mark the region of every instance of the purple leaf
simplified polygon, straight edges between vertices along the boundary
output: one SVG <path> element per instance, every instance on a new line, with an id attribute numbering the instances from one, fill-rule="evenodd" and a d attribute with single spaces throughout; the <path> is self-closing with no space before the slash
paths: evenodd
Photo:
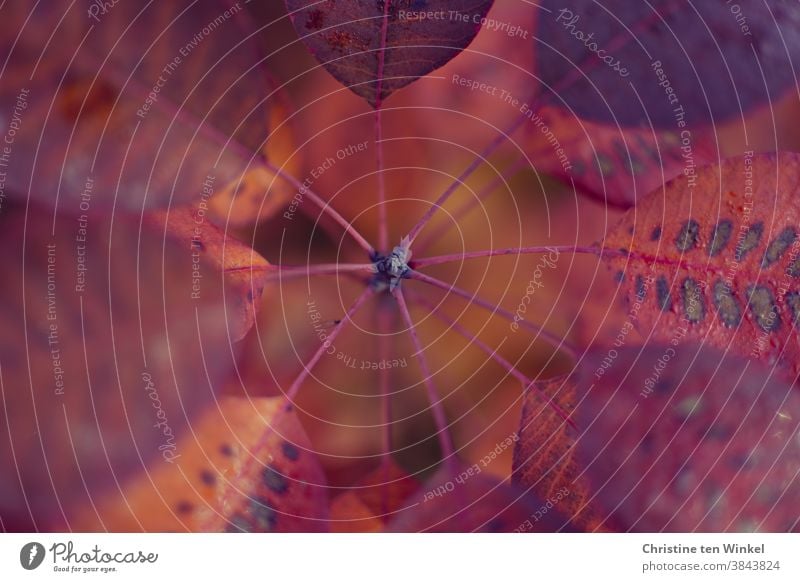
<path id="1" fill-rule="evenodd" d="M 335 78 L 376 107 L 392 93 L 447 63 L 467 47 L 480 30 L 481 22 L 493 4 L 493 0 L 390 0 L 387 7 L 383 1 L 338 0 L 334 3 L 304 0 L 285 0 L 295 28 L 315 57 Z"/>
<path id="2" fill-rule="evenodd" d="M 585 118 L 629 125 L 653 125 L 667 129 L 683 129 L 682 123 L 696 125 L 738 116 L 766 102 L 794 84 L 793 62 L 800 56 L 800 11 L 788 3 L 772 0 L 728 2 L 689 2 L 681 0 L 658 0 L 647 2 L 576 0 L 567 3 L 545 0 L 538 24 L 535 51 L 545 94 L 557 93 L 552 103 L 570 106 L 575 114 Z"/>
<path id="3" fill-rule="evenodd" d="M 760 531 L 777 532 L 797 530 L 800 519 L 800 475 L 800 442 L 797 438 L 800 415 L 800 395 L 789 385 L 774 377 L 774 371 L 730 354 L 689 343 L 672 342 L 668 344 L 595 351 L 585 363 L 584 376 L 579 391 L 586 395 L 576 409 L 578 424 L 585 429 L 577 442 L 579 455 L 606 518 L 619 529 L 638 531 Z"/>
<path id="4" fill-rule="evenodd" d="M 149 219 L 118 213 L 113 220 L 101 215 L 78 216 L 44 211 L 35 205 L 10 204 L 0 215 L 0 243 L 5 252 L 2 267 L 4 291 L 0 314 L 0 452 L 0 520 L 10 528 L 65 528 L 65 513 L 103 493 L 150 463 L 172 463 L 181 453 L 175 443 L 189 422 L 211 402 L 232 367 L 228 310 L 235 309 L 240 298 L 224 292 L 222 273 L 203 255 L 195 262 L 196 246 L 174 237 Z M 198 242 L 206 240 L 209 227 L 199 226 Z"/>
<path id="5" fill-rule="evenodd" d="M 0 75 L 0 120 L 15 127 L 8 153 L 8 175 L 5 185 L 25 197 L 29 195 L 58 201 L 63 208 L 78 211 L 82 194 L 91 187 L 91 207 L 111 206 L 115 199 L 127 207 L 164 206 L 194 198 L 203 190 L 206 195 L 242 174 L 262 147 L 267 127 L 266 100 L 269 94 L 265 73 L 258 65 L 257 39 L 249 37 L 245 9 L 221 2 L 168 2 L 136 3 L 64 2 L 45 0 L 34 5 L 25 3 L 0 9 Z"/>

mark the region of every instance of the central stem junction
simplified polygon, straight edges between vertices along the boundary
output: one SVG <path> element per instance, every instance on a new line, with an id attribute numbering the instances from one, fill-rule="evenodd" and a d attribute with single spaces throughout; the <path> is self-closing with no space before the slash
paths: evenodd
<path id="1" fill-rule="evenodd" d="M 409 264 L 411 258 L 410 241 L 408 238 L 403 238 L 398 246 L 396 246 L 389 254 L 385 255 L 377 252 L 372 254 L 371 258 L 373 265 L 373 275 L 370 281 L 371 287 L 376 291 L 383 291 L 388 290 L 391 294 L 397 289 L 403 279 L 410 277 L 412 271 Z"/>

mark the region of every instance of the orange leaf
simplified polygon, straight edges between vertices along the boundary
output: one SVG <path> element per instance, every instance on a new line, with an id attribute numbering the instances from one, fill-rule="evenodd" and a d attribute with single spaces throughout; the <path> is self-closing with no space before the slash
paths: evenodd
<path id="1" fill-rule="evenodd" d="M 169 463 L 158 460 L 119 491 L 107 496 L 93 508 L 86 506 L 70 524 L 74 530 L 95 530 L 106 528 L 112 531 L 200 531 L 233 529 L 238 520 L 229 513 L 230 491 L 235 491 L 260 519 L 258 531 L 318 531 L 323 523 L 309 518 L 325 518 L 327 500 L 321 468 L 313 454 L 308 451 L 308 440 L 294 415 L 280 414 L 285 401 L 279 398 L 252 399 L 224 397 L 193 424 L 192 431 L 177 443 L 177 458 Z M 245 472 L 252 458 L 286 480 L 286 491 L 255 492 L 255 476 Z"/>
<path id="2" fill-rule="evenodd" d="M 198 519 L 198 526 L 201 531 L 257 532 L 306 532 L 325 531 L 328 526 L 328 494 L 324 475 L 316 457 L 308 448 L 308 442 L 292 407 L 283 399 L 269 399 L 271 410 L 255 425 L 258 433 L 227 479 L 220 481 L 217 491 L 217 505 L 206 509 Z M 213 511 L 218 506 L 219 512 Z"/>
<path id="3" fill-rule="evenodd" d="M 592 493 L 586 480 L 581 474 L 582 468 L 575 457 L 576 430 L 554 411 L 549 399 L 570 415 L 577 402 L 577 382 L 574 374 L 561 376 L 536 382 L 525 390 L 518 442 L 514 450 L 513 479 L 515 483 L 530 488 L 538 497 L 555 505 L 559 511 L 569 517 L 575 526 L 587 530 L 593 530 L 601 523 L 590 501 Z"/>
<path id="4" fill-rule="evenodd" d="M 268 167 L 259 166 L 249 170 L 212 196 L 208 202 L 209 210 L 216 222 L 225 224 L 227 228 L 243 228 L 270 218 L 284 210 L 297 192 L 296 188 Z M 274 96 L 269 113 L 269 124 L 270 132 L 263 150 L 266 157 L 273 167 L 279 168 L 282 173 L 297 176 L 301 174 L 303 156 L 299 153 L 292 125 L 289 119 L 291 110 L 279 93 Z"/>
<path id="5" fill-rule="evenodd" d="M 800 210 L 796 202 L 800 177 L 800 154 L 782 153 L 731 158 L 720 165 L 701 168 L 692 176 L 682 176 L 649 195 L 623 217 L 606 238 L 604 246 L 617 253 L 606 256 L 607 265 L 621 281 L 630 307 L 631 320 L 645 336 L 666 341 L 696 340 L 778 365 L 792 382 L 800 372 L 800 352 L 796 326 L 800 319 L 800 291 L 797 280 L 800 275 Z"/>
<path id="6" fill-rule="evenodd" d="M 231 299 L 233 316 L 228 322 L 233 342 L 242 339 L 254 324 L 267 276 L 272 269 L 267 261 L 249 246 L 228 235 L 222 230 L 206 221 L 207 208 L 201 204 L 195 207 L 182 207 L 165 211 L 155 211 L 146 218 L 155 226 L 163 228 L 166 236 L 178 242 L 191 252 L 193 271 L 192 290 L 198 298 L 202 293 L 203 279 L 216 274 L 225 280 L 226 292 Z M 204 272 L 199 263 L 208 263 L 215 269 L 210 273 Z"/>

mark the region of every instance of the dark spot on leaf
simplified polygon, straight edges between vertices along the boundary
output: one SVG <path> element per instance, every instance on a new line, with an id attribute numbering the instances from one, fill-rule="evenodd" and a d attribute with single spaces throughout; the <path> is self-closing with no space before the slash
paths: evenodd
<path id="1" fill-rule="evenodd" d="M 652 241 L 656 241 L 660 239 L 662 233 L 662 229 L 661 225 L 657 225 L 652 229 L 650 240 Z"/>
<path id="2" fill-rule="evenodd" d="M 598 153 L 597 158 L 598 167 L 602 175 L 607 177 L 613 174 L 614 170 L 613 160 L 604 155 Z"/>
<path id="3" fill-rule="evenodd" d="M 682 226 L 675 240 L 676 249 L 681 252 L 689 251 L 697 246 L 700 226 L 696 220 L 690 219 Z"/>
<path id="4" fill-rule="evenodd" d="M 779 314 L 777 310 L 771 290 L 763 286 L 750 286 L 747 291 L 749 305 L 757 324 L 763 331 L 770 332 L 779 328 L 781 323 Z"/>
<path id="5" fill-rule="evenodd" d="M 508 531 L 508 527 L 505 521 L 502 517 L 495 517 L 488 523 L 486 527 L 488 533 L 500 533 Z"/>
<path id="6" fill-rule="evenodd" d="M 800 278 L 800 256 L 799 258 L 794 259 L 791 264 L 787 268 L 787 274 L 794 278 Z"/>
<path id="7" fill-rule="evenodd" d="M 212 486 L 216 483 L 216 477 L 211 471 L 207 470 L 202 470 L 200 474 L 201 480 L 205 485 Z"/>
<path id="8" fill-rule="evenodd" d="M 731 220 L 725 219 L 719 221 L 712 231 L 711 242 L 708 248 L 708 252 L 709 256 L 715 256 L 722 252 L 727 246 L 733 230 L 733 224 Z"/>
<path id="9" fill-rule="evenodd" d="M 644 454 L 651 454 L 654 450 L 655 438 L 651 432 L 647 432 L 642 438 L 639 443 L 639 450 Z"/>
<path id="10" fill-rule="evenodd" d="M 637 275 L 635 283 L 636 285 L 636 295 L 637 301 L 641 303 L 644 299 L 647 291 L 644 278 L 642 275 Z"/>
<path id="11" fill-rule="evenodd" d="M 707 506 L 711 508 L 711 511 L 719 511 L 725 504 L 724 490 L 720 489 L 717 485 L 709 480 L 705 480 L 701 486 L 702 493 L 705 497 Z"/>
<path id="12" fill-rule="evenodd" d="M 690 492 L 696 485 L 696 476 L 690 464 L 684 464 L 679 469 L 677 474 L 675 475 L 674 482 L 675 491 L 682 496 L 683 496 Z"/>
<path id="13" fill-rule="evenodd" d="M 298 448 L 293 444 L 285 440 L 282 444 L 282 451 L 285 457 L 291 461 L 295 461 L 299 458 L 300 452 Z"/>
<path id="14" fill-rule="evenodd" d="M 227 457 L 231 457 L 234 456 L 234 451 L 232 447 L 227 443 L 223 443 L 220 447 L 219 449 L 221 454 Z"/>
<path id="15" fill-rule="evenodd" d="M 663 311 L 667 311 L 671 309 L 672 305 L 672 300 L 670 295 L 669 284 L 665 276 L 659 276 L 656 282 L 656 291 L 658 306 Z"/>
<path id="16" fill-rule="evenodd" d="M 756 499 L 765 507 L 773 507 L 783 494 L 783 487 L 774 485 L 771 483 L 767 482 L 756 490 Z M 756 464 L 752 456 L 747 462 L 746 465 Z M 791 529 L 785 531 L 792 531 Z"/>
<path id="17" fill-rule="evenodd" d="M 626 170 L 630 170 L 631 174 L 639 174 L 644 168 L 644 166 L 640 159 L 638 159 L 632 150 L 629 150 L 626 144 L 623 140 L 615 140 L 612 147 L 615 151 L 615 154 L 624 166 Z"/>
<path id="18" fill-rule="evenodd" d="M 639 134 L 634 142 L 638 143 L 638 147 L 631 148 L 640 153 L 644 158 L 650 160 L 658 160 L 662 155 L 659 151 L 659 149 L 654 146 L 652 140 L 648 139 L 643 135 Z M 665 135 L 665 144 L 675 139 L 671 134 Z M 677 140 L 670 145 L 678 145 L 679 143 Z"/>
<path id="19" fill-rule="evenodd" d="M 250 525 L 248 521 L 244 516 L 240 515 L 234 515 L 229 523 L 226 527 L 225 531 L 229 533 L 250 533 L 251 531 Z"/>
<path id="20" fill-rule="evenodd" d="M 730 328 L 738 326 L 741 320 L 741 310 L 729 286 L 721 280 L 717 280 L 714 284 L 713 289 L 713 301 L 723 325 Z"/>
<path id="21" fill-rule="evenodd" d="M 735 259 L 740 262 L 747 254 L 759 245 L 763 232 L 763 223 L 759 222 L 754 224 L 749 228 L 744 236 L 740 238 L 735 251 Z"/>
<path id="22" fill-rule="evenodd" d="M 180 514 L 186 514 L 191 513 L 194 508 L 193 504 L 187 501 L 183 500 L 177 503 L 175 509 Z"/>
<path id="23" fill-rule="evenodd" d="M 277 521 L 277 512 L 271 506 L 267 500 L 262 498 L 257 498 L 252 500 L 250 507 L 254 524 L 254 530 L 260 532 L 269 532 L 273 530 Z"/>
<path id="24" fill-rule="evenodd" d="M 721 424 L 717 422 L 711 425 L 705 435 L 705 439 L 723 441 L 727 441 L 732 438 L 733 434 L 730 428 L 727 424 Z"/>
<path id="25" fill-rule="evenodd" d="M 667 378 L 661 378 L 657 380 L 654 386 L 654 392 L 661 394 L 666 394 L 672 392 L 674 387 L 672 380 Z"/>
<path id="26" fill-rule="evenodd" d="M 797 237 L 797 233 L 793 227 L 787 227 L 769 244 L 762 260 L 762 266 L 767 267 L 773 264 L 779 260 L 790 246 L 794 243 Z"/>
<path id="27" fill-rule="evenodd" d="M 273 492 L 282 495 L 288 490 L 288 483 L 285 477 L 270 465 L 262 471 L 262 481 L 267 488 Z"/>
<path id="28" fill-rule="evenodd" d="M 697 281 L 691 277 L 687 277 L 683 282 L 682 287 L 682 296 L 684 309 L 687 320 L 692 323 L 697 323 L 703 320 L 705 315 L 705 307 L 703 293 Z"/>
<path id="29" fill-rule="evenodd" d="M 616 283 L 620 283 L 624 281 L 624 272 L 622 271 L 617 271 L 614 276 L 614 280 Z"/>
<path id="30" fill-rule="evenodd" d="M 732 470 L 737 471 L 747 468 L 751 461 L 751 456 L 741 453 L 731 455 L 728 461 L 728 465 Z"/>
<path id="31" fill-rule="evenodd" d="M 800 292 L 793 291 L 788 293 L 787 294 L 785 300 L 790 309 L 792 313 L 793 324 L 796 328 L 800 328 Z"/>

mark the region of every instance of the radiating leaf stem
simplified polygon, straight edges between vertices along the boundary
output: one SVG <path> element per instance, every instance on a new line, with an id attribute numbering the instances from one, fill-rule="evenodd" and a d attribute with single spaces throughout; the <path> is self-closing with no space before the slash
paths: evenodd
<path id="1" fill-rule="evenodd" d="M 337 324 L 328 334 L 326 341 L 321 344 L 308 362 L 304 364 L 303 369 L 286 392 L 286 397 L 290 406 L 302 384 L 309 375 L 311 371 L 345 327 L 345 326 L 359 310 L 367 299 L 373 293 L 371 289 L 367 287 L 356 300 Z"/>
<path id="2" fill-rule="evenodd" d="M 414 241 L 425 226 L 450 197 L 486 160 L 499 147 L 518 129 L 527 121 L 527 117 L 520 115 L 508 129 L 496 137 L 472 162 L 452 183 L 438 198 L 409 233 L 408 238 L 410 242 Z"/>
<path id="3" fill-rule="evenodd" d="M 386 204 L 386 188 L 384 172 L 385 167 L 384 160 L 383 130 L 382 121 L 382 97 L 384 70 L 388 32 L 389 10 L 390 2 L 386 0 L 384 4 L 384 11 L 381 29 L 380 49 L 378 55 L 377 80 L 375 114 L 375 136 L 377 163 L 379 230 L 379 248 L 381 252 L 388 252 L 389 241 L 388 236 L 388 222 Z"/>
<path id="4" fill-rule="evenodd" d="M 265 162 L 266 167 L 280 177 L 295 187 L 304 197 L 309 199 L 313 202 L 326 214 L 344 228 L 347 233 L 351 235 L 354 239 L 370 256 L 374 255 L 375 249 L 355 228 L 352 224 L 334 209 L 318 195 L 313 191 L 305 186 L 302 182 L 289 173 L 281 170 L 270 163 Z"/>
<path id="5" fill-rule="evenodd" d="M 372 264 L 366 263 L 362 264 L 358 263 L 351 264 L 347 263 L 335 263 L 333 264 L 316 264 L 305 266 L 300 265 L 296 266 L 272 265 L 266 267 L 262 270 L 272 271 L 267 276 L 268 281 L 293 279 L 313 276 L 326 275 L 335 275 L 341 273 L 364 272 L 371 272 L 374 268 Z"/>
<path id="6" fill-rule="evenodd" d="M 390 372 L 388 367 L 379 367 L 379 388 L 381 396 L 383 432 L 382 452 L 384 465 L 388 465 L 392 450 L 392 415 L 390 385 Z M 378 346 L 379 358 L 381 362 L 387 362 L 390 358 L 390 312 L 385 309 L 375 309 L 377 320 L 379 337 Z"/>
<path id="7" fill-rule="evenodd" d="M 564 253 L 587 254 L 591 254 L 599 256 L 605 252 L 601 248 L 593 246 L 583 246 L 556 245 L 552 246 L 543 246 L 521 247 L 465 252 L 431 257 L 427 257 L 419 259 L 414 259 L 413 264 L 415 268 L 460 261 L 469 259 L 498 256 L 529 254 L 539 254 L 553 252 Z"/>
<path id="8" fill-rule="evenodd" d="M 524 388 L 531 388 L 540 394 L 556 414 L 575 429 L 575 423 L 569 418 L 569 414 L 552 398 L 539 388 L 535 382 L 519 370 L 514 365 L 499 354 L 475 335 L 438 309 L 428 300 L 419 293 L 407 290 L 407 292 L 415 301 L 429 309 L 432 314 L 467 340 L 483 351 L 511 375 L 521 382 Z"/>
<path id="9" fill-rule="evenodd" d="M 420 237 L 414 246 L 415 253 L 419 254 L 424 252 L 431 244 L 440 238 L 470 212 L 499 187 L 504 184 L 515 175 L 528 163 L 524 157 L 520 157 L 499 174 L 488 184 L 481 189 L 476 196 L 467 201 L 462 207 L 452 213 L 451 220 L 441 224 L 438 228 L 427 233 L 424 237 Z"/>
<path id="10" fill-rule="evenodd" d="M 402 289 L 398 287 L 393 294 L 396 299 L 414 346 L 427 391 L 430 404 L 435 423 L 443 460 L 450 463 L 455 459 L 453 443 L 448 429 L 448 425 L 444 409 L 432 378 L 430 369 L 408 308 Z"/>
<path id="11" fill-rule="evenodd" d="M 500 316 L 510 321 L 515 321 L 514 314 L 477 296 L 455 286 L 417 271 L 410 271 L 409 279 L 420 281 L 454 294 L 466 299 L 468 302 Z M 536 338 L 540 337 L 558 349 L 564 349 L 571 357 L 577 357 L 578 350 L 564 339 L 540 327 L 523 319 L 517 322 L 520 327 L 524 328 L 534 334 Z"/>

